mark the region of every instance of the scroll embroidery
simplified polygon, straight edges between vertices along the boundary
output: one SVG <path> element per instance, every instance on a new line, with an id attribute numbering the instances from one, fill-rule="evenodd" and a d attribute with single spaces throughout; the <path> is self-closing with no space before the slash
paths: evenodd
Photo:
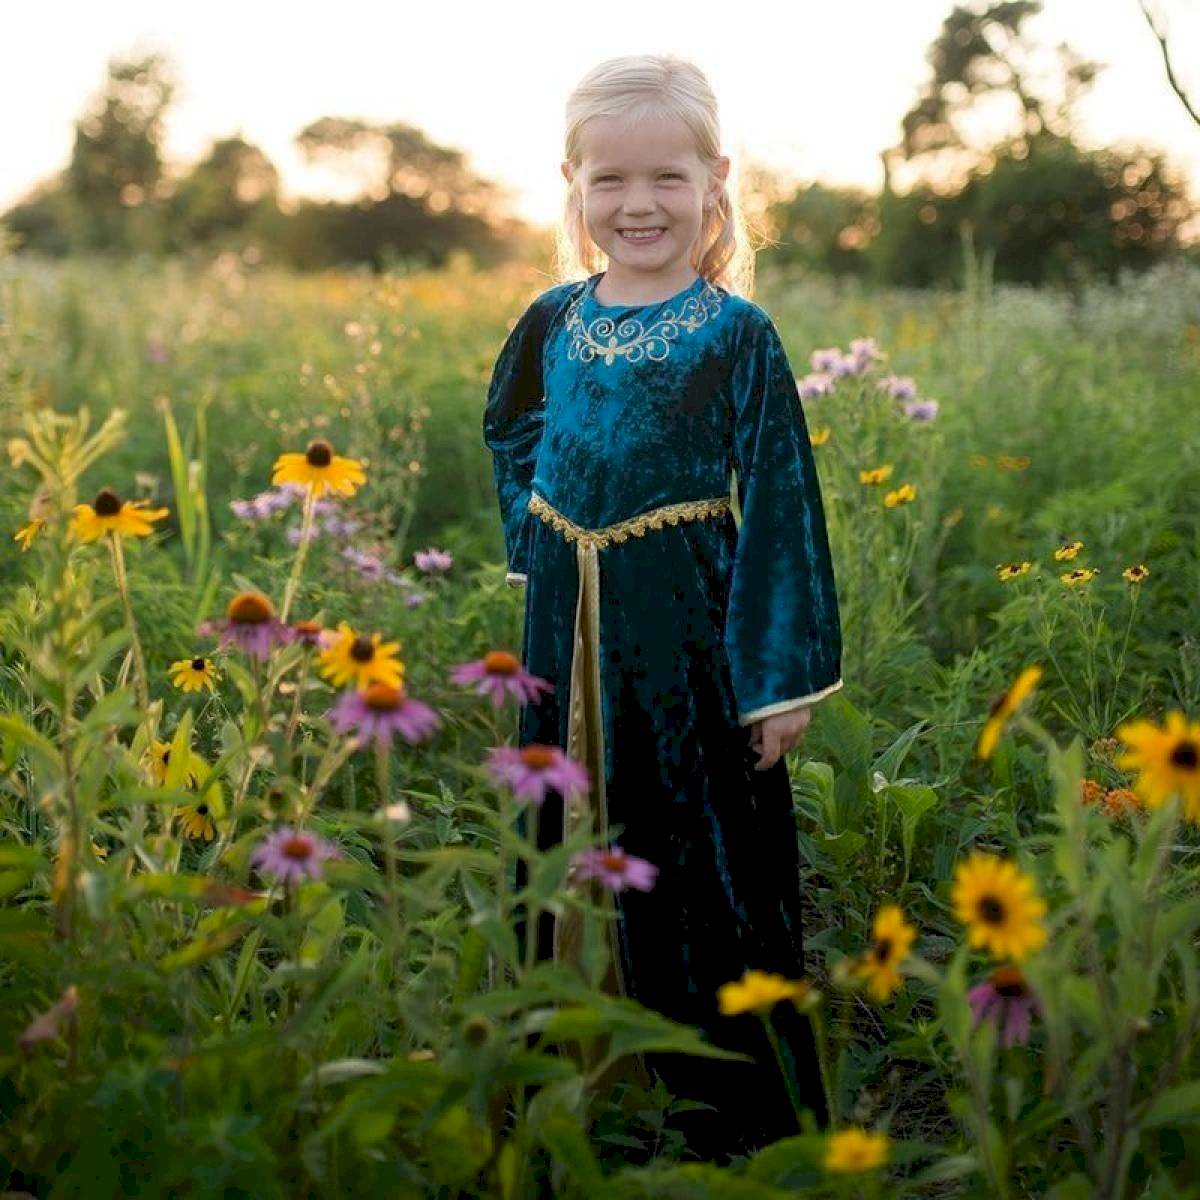
<path id="1" fill-rule="evenodd" d="M 627 318 L 617 323 L 611 317 L 599 316 L 585 324 L 579 310 L 584 291 L 569 306 L 565 323 L 571 337 L 568 359 L 590 362 L 599 357 L 609 366 L 620 356 L 632 364 L 643 360 L 662 361 L 668 357 L 672 343 L 679 338 L 681 331 L 693 332 L 704 325 L 720 311 L 724 296 L 707 280 L 699 293 L 688 297 L 676 313 L 675 305 L 663 311 L 647 329 L 637 318 Z"/>

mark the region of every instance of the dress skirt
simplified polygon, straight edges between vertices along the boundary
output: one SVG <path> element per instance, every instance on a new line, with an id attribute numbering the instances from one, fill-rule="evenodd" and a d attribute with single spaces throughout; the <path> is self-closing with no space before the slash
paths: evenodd
<path id="1" fill-rule="evenodd" d="M 659 867 L 651 891 L 626 890 L 616 895 L 615 947 L 621 991 L 651 1009 L 702 1030 L 711 1043 L 754 1056 L 751 1064 L 667 1053 L 644 1057 L 674 1095 L 704 1102 L 716 1111 L 690 1111 L 678 1121 L 696 1155 L 715 1160 L 800 1132 L 780 1070 L 758 1016 L 719 1014 L 717 989 L 753 968 L 798 979 L 803 972 L 800 860 L 789 774 L 782 759 L 767 771 L 755 771 L 750 727 L 738 724 L 723 636 L 738 527 L 728 510 L 700 519 L 680 521 L 601 547 L 596 554 L 599 691 L 606 819 L 610 843 Z M 525 669 L 555 684 L 555 691 L 522 708 L 518 742 L 568 746 L 573 668 L 578 681 L 580 547 L 546 520 L 532 522 L 524 630 Z M 823 1127 L 827 1116 L 810 1022 L 786 1001 L 771 1016 L 799 1097 Z M 539 844 L 547 849 L 563 837 L 563 799 L 549 792 L 538 819 Z M 537 956 L 555 955 L 553 917 L 542 915 Z"/>

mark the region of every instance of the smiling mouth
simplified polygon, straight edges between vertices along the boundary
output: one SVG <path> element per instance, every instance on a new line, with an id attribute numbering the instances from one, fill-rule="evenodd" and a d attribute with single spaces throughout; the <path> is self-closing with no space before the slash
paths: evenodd
<path id="1" fill-rule="evenodd" d="M 636 241 L 643 241 L 652 240 L 666 230 L 662 227 L 643 227 L 639 228 L 627 227 L 618 230 L 619 234 L 627 240 Z"/>

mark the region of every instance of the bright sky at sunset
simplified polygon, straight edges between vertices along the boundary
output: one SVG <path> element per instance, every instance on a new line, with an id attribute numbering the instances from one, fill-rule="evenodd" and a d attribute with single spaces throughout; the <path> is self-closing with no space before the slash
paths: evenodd
<path id="1" fill-rule="evenodd" d="M 758 159 L 797 178 L 879 186 L 879 150 L 897 141 L 899 120 L 926 74 L 924 52 L 951 7 L 950 0 L 846 0 L 781 4 L 776 0 L 609 7 L 541 2 L 426 4 L 360 2 L 271 4 L 214 0 L 201 4 L 114 0 L 104 5 L 23 5 L 5 17 L 7 48 L 0 89 L 9 124 L 0 165 L 0 208 L 9 205 L 36 180 L 66 165 L 73 138 L 72 123 L 103 80 L 108 58 L 156 48 L 173 58 L 181 85 L 167 123 L 166 156 L 183 162 L 199 156 L 212 138 L 238 133 L 263 148 L 281 170 L 286 194 L 346 195 L 356 186 L 305 166 L 291 140 L 307 122 L 328 115 L 414 123 L 434 140 L 464 150 L 478 172 L 512 188 L 514 208 L 533 221 L 552 221 L 561 202 L 561 124 L 564 99 L 583 71 L 604 58 L 635 52 L 670 52 L 694 59 L 710 77 L 721 103 L 726 152 Z M 1166 83 L 1159 52 L 1134 0 L 1048 0 L 1028 29 L 1047 49 L 1065 40 L 1082 55 L 1109 64 L 1080 110 L 1083 137 L 1096 146 L 1138 142 L 1162 149 L 1187 172 L 1200 196 L 1200 128 L 1191 122 Z M 1184 48 L 1200 45 L 1200 0 L 1158 0 L 1170 20 L 1176 63 L 1200 103 L 1200 64 Z"/>

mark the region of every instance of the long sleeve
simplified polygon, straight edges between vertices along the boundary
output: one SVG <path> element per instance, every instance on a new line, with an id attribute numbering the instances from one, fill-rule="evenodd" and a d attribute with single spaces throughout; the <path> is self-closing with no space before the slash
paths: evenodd
<path id="1" fill-rule="evenodd" d="M 493 368 L 483 420 L 483 437 L 493 456 L 493 468 L 504 533 L 508 567 L 506 582 L 512 586 L 524 585 L 529 568 L 529 541 L 532 517 L 527 510 L 536 457 L 544 422 L 544 402 L 541 355 L 543 339 L 549 316 L 544 293 L 527 308 L 505 341 Z"/>
<path id="2" fill-rule="evenodd" d="M 834 576 L 818 476 L 795 379 L 776 328 L 764 311 L 753 309 L 741 334 L 732 369 L 732 447 L 741 516 L 724 637 L 741 726 L 818 700 L 841 687 L 841 630 Z"/>

